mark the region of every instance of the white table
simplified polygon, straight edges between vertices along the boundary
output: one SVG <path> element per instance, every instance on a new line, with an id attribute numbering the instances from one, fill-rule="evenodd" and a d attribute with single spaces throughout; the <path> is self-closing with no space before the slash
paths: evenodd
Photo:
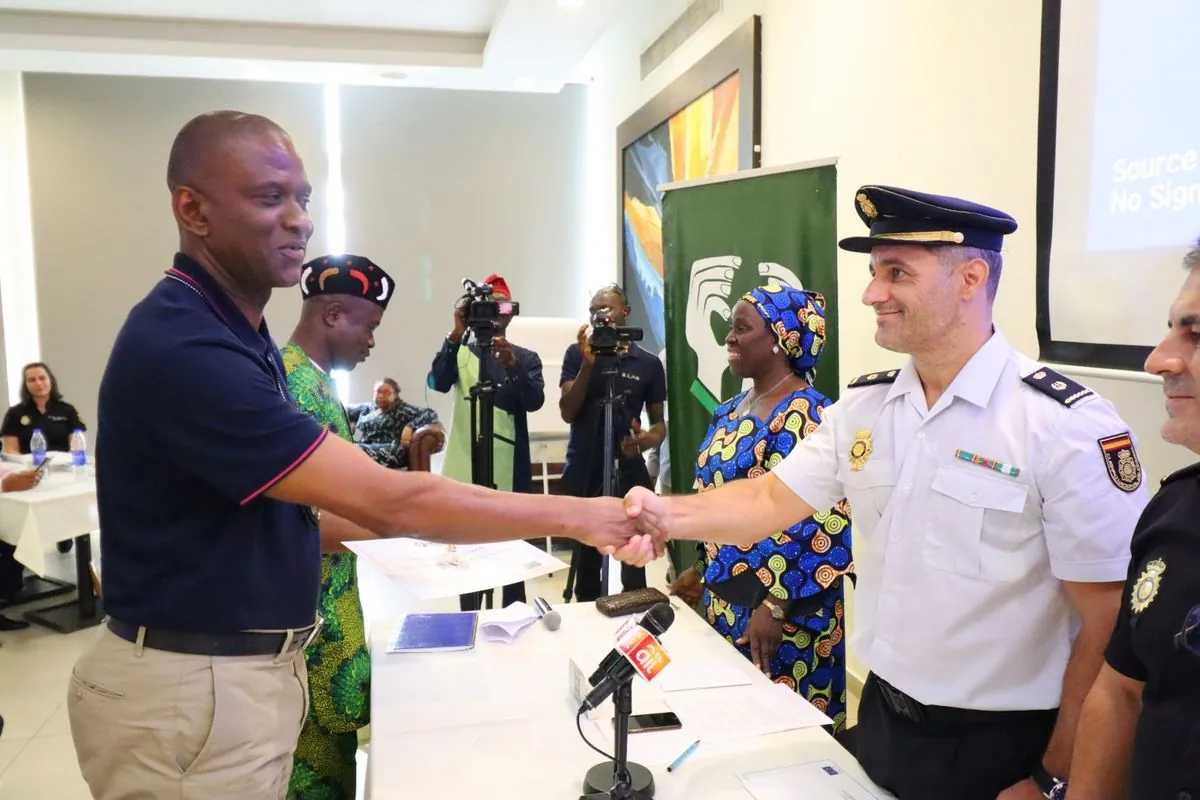
<path id="1" fill-rule="evenodd" d="M 38 487 L 24 492 L 0 493 L 0 539 L 15 546 L 15 559 L 38 575 L 45 574 L 45 553 L 59 541 L 75 540 L 75 548 L 78 600 L 26 613 L 26 618 L 65 633 L 95 624 L 101 618 L 91 579 L 91 534 L 99 525 L 94 477 L 56 471 L 52 466 Z M 61 593 L 61 590 L 39 596 Z"/>
<path id="2" fill-rule="evenodd" d="M 384 652 L 395 619 L 372 625 L 372 719 L 366 797 L 376 800 L 395 798 L 519 798 L 523 800 L 571 800 L 580 797 L 584 773 L 603 759 L 580 740 L 568 688 L 568 658 L 577 657 L 588 675 L 609 649 L 620 620 L 605 619 L 590 603 L 555 607 L 564 616 L 560 630 L 551 633 L 538 622 L 510 645 L 479 641 L 472 651 L 397 655 Z M 889 797 L 868 780 L 850 754 L 820 728 L 758 736 L 730 746 L 702 745 L 676 773 L 664 769 L 678 752 L 649 737 L 682 735 L 690 743 L 690 732 L 644 733 L 629 737 L 630 758 L 653 770 L 658 800 L 751 800 L 735 773 L 831 758 L 870 791 Z M 742 669 L 762 691 L 776 691 L 770 682 L 691 610 L 681 607 L 662 641 L 674 661 L 696 658 L 719 659 Z M 634 713 L 663 710 L 662 693 L 655 685 L 634 680 Z M 584 728 L 596 744 L 608 750 L 608 741 L 596 741 L 584 720 Z"/>

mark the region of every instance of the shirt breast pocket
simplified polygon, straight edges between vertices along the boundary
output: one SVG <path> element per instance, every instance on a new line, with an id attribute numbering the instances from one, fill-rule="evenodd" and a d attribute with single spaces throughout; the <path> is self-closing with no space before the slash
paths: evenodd
<path id="1" fill-rule="evenodd" d="M 845 467 L 839 478 L 850 506 L 855 525 L 855 535 L 866 537 L 875 529 L 890 500 L 894 488 L 895 480 L 892 463 L 880 460 L 867 464 L 861 471 L 855 471 Z"/>
<path id="2" fill-rule="evenodd" d="M 923 541 L 923 556 L 929 566 L 968 577 L 1007 581 L 1017 578 L 1022 571 L 1020 549 L 1001 545 L 1006 541 L 1016 546 L 1021 536 L 1021 516 L 1025 507 L 1029 490 L 1025 484 L 963 469 L 943 466 L 938 468 L 931 485 L 926 526 Z"/>

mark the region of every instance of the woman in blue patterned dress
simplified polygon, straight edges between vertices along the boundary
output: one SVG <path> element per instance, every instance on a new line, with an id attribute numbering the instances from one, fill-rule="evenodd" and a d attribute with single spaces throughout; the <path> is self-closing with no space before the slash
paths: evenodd
<path id="1" fill-rule="evenodd" d="M 842 730 L 846 720 L 846 696 L 843 580 L 853 571 L 849 507 L 844 499 L 834 508 L 807 518 L 749 548 L 702 543 L 698 563 L 681 575 L 670 590 L 692 603 L 702 600 L 708 622 L 776 682 L 788 685 L 834 720 L 834 732 Z M 810 385 L 825 341 L 824 298 L 818 293 L 774 286 L 752 290 L 735 305 L 726 342 L 731 373 L 753 381 L 753 387 L 718 406 L 697 458 L 696 489 L 702 492 L 733 480 L 761 477 L 781 461 L 801 439 L 816 429 L 829 400 Z"/>

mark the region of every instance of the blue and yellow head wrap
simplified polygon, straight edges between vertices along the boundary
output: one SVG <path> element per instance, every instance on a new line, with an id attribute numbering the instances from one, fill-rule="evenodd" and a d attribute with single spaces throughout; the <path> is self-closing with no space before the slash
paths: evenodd
<path id="1" fill-rule="evenodd" d="M 806 377 L 811 376 L 824 346 L 826 338 L 825 323 L 825 301 L 823 295 L 816 292 L 772 285 L 757 288 L 745 294 L 742 299 L 752 304 L 765 320 L 795 372 Z"/>

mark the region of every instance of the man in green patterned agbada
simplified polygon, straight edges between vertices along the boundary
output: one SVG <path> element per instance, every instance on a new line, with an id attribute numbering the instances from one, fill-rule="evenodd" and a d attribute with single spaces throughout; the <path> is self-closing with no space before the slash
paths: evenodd
<path id="1" fill-rule="evenodd" d="M 321 524 L 322 564 L 318 613 L 325 619 L 322 633 L 305 654 L 309 673 L 310 709 L 298 742 L 288 794 L 289 800 L 351 800 L 355 799 L 357 731 L 369 722 L 370 692 L 370 662 L 357 581 L 355 556 L 341 546 L 350 523 L 339 519 L 336 532 L 325 518 Z M 374 332 L 393 293 L 394 281 L 379 267 L 364 257 L 340 255 L 317 258 L 305 265 L 300 279 L 304 300 L 300 319 L 290 341 L 281 349 L 289 391 L 301 410 L 328 428 L 332 434 L 352 441 L 347 413 L 338 398 L 331 370 L 350 370 L 367 358 L 374 345 Z M 361 530 L 352 538 L 375 538 L 373 534 Z"/>

